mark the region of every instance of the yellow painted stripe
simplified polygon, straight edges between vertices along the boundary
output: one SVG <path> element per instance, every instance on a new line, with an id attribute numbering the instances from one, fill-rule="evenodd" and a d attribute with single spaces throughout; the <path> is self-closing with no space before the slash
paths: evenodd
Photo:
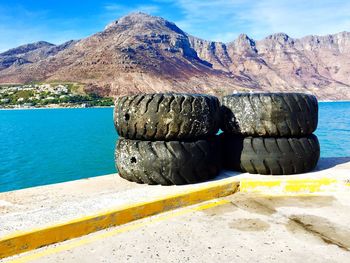
<path id="1" fill-rule="evenodd" d="M 336 190 L 341 188 L 339 187 L 346 187 L 350 186 L 346 181 L 338 179 L 326 177 L 318 178 L 277 178 L 276 179 L 260 180 L 248 178 L 240 180 L 240 191 L 248 193 L 264 193 L 276 191 L 276 192 L 284 194 L 303 193 L 317 193 L 331 191 Z"/>
<path id="2" fill-rule="evenodd" d="M 123 227 L 117 228 L 110 231 L 97 234 L 67 243 L 62 244 L 55 247 L 50 247 L 44 250 L 34 253 L 27 255 L 25 255 L 8 262 L 15 263 L 22 263 L 41 258 L 50 255 L 75 248 L 109 237 L 122 233 L 137 229 L 151 224 L 159 222 L 179 216 L 187 214 L 191 212 L 205 210 L 216 206 L 226 204 L 231 202 L 223 199 L 221 200 L 209 201 L 209 202 L 189 208 L 185 208 L 175 212 L 171 212 L 154 218 L 150 221 L 144 221 L 137 223 L 130 224 Z"/>
<path id="3" fill-rule="evenodd" d="M 81 218 L 61 224 L 46 227 L 37 229 L 27 232 L 22 232 L 0 239 L 0 259 L 42 247 L 48 245 L 79 237 L 87 234 L 114 226 L 125 224 L 135 220 L 178 208 L 187 206 L 213 199 L 230 195 L 236 192 L 240 182 L 233 180 L 226 180 L 218 183 L 211 183 L 202 187 L 183 192 L 179 194 L 166 196 L 152 201 L 125 206 L 111 211 L 104 212 L 94 215 Z"/>

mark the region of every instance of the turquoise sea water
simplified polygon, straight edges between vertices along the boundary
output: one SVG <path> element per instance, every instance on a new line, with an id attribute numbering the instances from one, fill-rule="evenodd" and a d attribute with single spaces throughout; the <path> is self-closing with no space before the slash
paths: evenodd
<path id="1" fill-rule="evenodd" d="M 114 149 L 117 135 L 114 129 L 112 118 L 113 108 L 103 108 L 99 109 L 51 109 L 29 110 L 0 110 L 0 192 L 53 183 L 113 173 L 116 172 L 114 165 Z M 350 102 L 320 102 L 319 124 L 316 134 L 318 135 L 321 145 L 321 157 L 350 157 Z"/>
<path id="2" fill-rule="evenodd" d="M 318 137 L 321 147 L 321 157 L 350 157 L 350 102 L 319 102 L 319 120 L 318 127 L 315 133 Z"/>
<path id="3" fill-rule="evenodd" d="M 51 109 L 29 110 L 0 110 L 0 192 L 4 191 L 83 178 L 111 173 L 115 172 L 113 154 L 117 135 L 114 129 L 112 118 L 113 112 L 112 108 L 100 108 L 96 109 Z"/>

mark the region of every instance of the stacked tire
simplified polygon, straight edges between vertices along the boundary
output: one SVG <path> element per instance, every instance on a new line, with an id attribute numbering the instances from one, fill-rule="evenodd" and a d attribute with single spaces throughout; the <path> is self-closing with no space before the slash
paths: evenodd
<path id="1" fill-rule="evenodd" d="M 316 136 L 312 134 L 317 127 L 318 117 L 318 103 L 315 96 L 301 93 L 242 93 L 223 97 L 222 102 L 222 115 L 223 119 L 221 128 L 224 132 L 221 136 L 223 143 L 224 168 L 230 170 L 240 171 L 257 174 L 285 175 L 309 172 L 316 167 L 320 154 L 320 148 L 318 140 Z"/>
<path id="2" fill-rule="evenodd" d="M 119 97 L 116 101 L 114 115 L 114 121 L 115 127 L 120 137 L 117 142 L 115 154 L 116 166 L 121 177 L 127 180 L 139 183 L 169 185 L 177 185 L 195 183 L 205 181 L 216 176 L 221 170 L 221 157 L 220 140 L 216 135 L 220 125 L 220 103 L 216 97 L 204 95 L 167 93 L 165 94 L 144 94 Z"/>

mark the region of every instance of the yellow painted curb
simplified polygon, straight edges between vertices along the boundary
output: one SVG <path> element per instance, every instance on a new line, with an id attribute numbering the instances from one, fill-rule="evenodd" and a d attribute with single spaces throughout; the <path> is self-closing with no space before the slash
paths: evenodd
<path id="1" fill-rule="evenodd" d="M 350 185 L 346 179 L 339 179 L 327 177 L 313 178 L 295 178 L 278 177 L 274 178 L 263 179 L 249 178 L 244 178 L 240 180 L 240 192 L 253 193 L 273 194 L 275 193 L 279 194 L 312 193 L 333 192 L 341 190 L 349 190 Z"/>
<path id="2" fill-rule="evenodd" d="M 22 232 L 0 239 L 0 259 L 39 248 L 45 246 L 81 236 L 103 229 L 124 224 L 132 221 L 174 209 L 191 205 L 213 199 L 230 195 L 236 192 L 239 186 L 239 182 L 235 180 L 225 180 L 224 182 L 214 183 L 196 189 L 183 192 L 179 194 L 167 196 L 159 199 L 127 206 L 121 207 L 117 209 L 86 217 L 81 218 L 61 224 L 56 225 L 33 230 L 28 232 Z"/>
<path id="3" fill-rule="evenodd" d="M 70 250 L 83 245 L 89 244 L 98 240 L 110 237 L 123 233 L 134 230 L 167 220 L 171 219 L 178 216 L 182 216 L 192 212 L 201 211 L 212 208 L 218 206 L 230 203 L 230 200 L 220 199 L 211 200 L 198 205 L 182 209 L 171 213 L 163 214 L 151 220 L 147 221 L 142 221 L 133 223 L 106 231 L 87 237 L 81 239 L 77 239 L 73 241 L 65 243 L 58 244 L 57 246 L 50 247 L 46 249 L 18 257 L 8 262 L 15 263 L 22 263 L 30 261 L 39 259 L 46 256 L 64 251 Z"/>

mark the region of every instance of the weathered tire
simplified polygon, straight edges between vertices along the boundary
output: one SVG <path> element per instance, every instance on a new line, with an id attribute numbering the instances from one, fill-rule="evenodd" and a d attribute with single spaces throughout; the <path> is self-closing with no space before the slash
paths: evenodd
<path id="1" fill-rule="evenodd" d="M 115 127 L 119 135 L 131 139 L 154 140 L 192 140 L 202 138 L 216 134 L 220 125 L 220 106 L 219 101 L 216 97 L 205 95 L 183 94 L 172 94 L 145 94 L 129 96 L 124 96 L 117 99 L 114 114 L 114 119 Z"/>
<path id="2" fill-rule="evenodd" d="M 219 139 L 215 137 L 207 140 L 199 140 L 191 142 L 187 141 L 150 141 L 132 140 L 123 138 L 119 138 L 117 143 L 115 155 L 117 168 L 121 177 L 127 180 L 139 183 L 169 185 L 178 185 L 195 183 L 207 180 L 217 175 L 221 169 L 220 146 Z"/>
<path id="3" fill-rule="evenodd" d="M 258 93 L 254 94 L 246 93 L 224 96 L 222 102 L 222 109 L 223 115 L 222 130 L 227 133 L 236 134 L 242 134 L 246 136 L 283 137 L 295 137 L 308 135 L 313 133 L 317 127 L 318 119 L 318 103 L 315 96 L 301 93 Z"/>
<path id="4" fill-rule="evenodd" d="M 254 174 L 261 174 L 282 175 L 295 174 L 309 172 L 315 168 L 319 159 L 320 153 L 320 148 L 318 140 L 315 135 L 310 135 L 306 137 L 296 138 L 277 138 L 230 136 L 221 136 L 223 143 L 224 168 L 230 170 L 234 170 L 246 172 Z"/>

